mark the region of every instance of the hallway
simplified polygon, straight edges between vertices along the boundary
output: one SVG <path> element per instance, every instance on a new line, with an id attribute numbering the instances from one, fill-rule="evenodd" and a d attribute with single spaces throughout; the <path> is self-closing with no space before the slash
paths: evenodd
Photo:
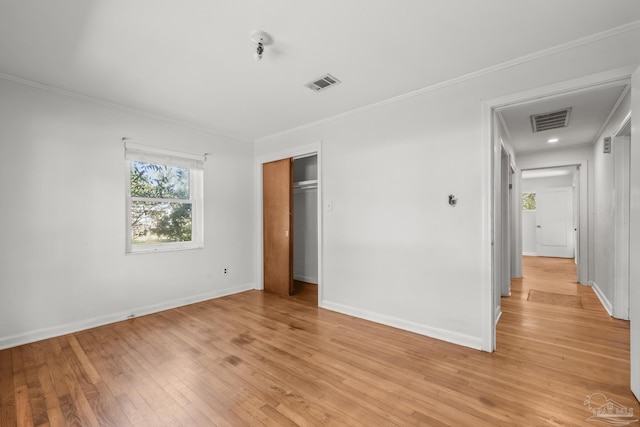
<path id="1" fill-rule="evenodd" d="M 502 316 L 497 327 L 497 354 L 508 359 L 504 370 L 517 369 L 513 373 L 514 382 L 529 382 L 534 390 L 549 394 L 549 398 L 541 406 L 540 410 L 546 412 L 551 410 L 550 405 L 557 405 L 558 411 L 569 411 L 569 406 L 579 408 L 585 398 L 591 393 L 600 392 L 620 404 L 633 409 L 636 415 L 640 410 L 640 406 L 629 390 L 629 323 L 609 317 L 591 287 L 576 284 L 576 268 L 573 259 L 534 257 L 524 256 L 523 261 L 523 278 L 512 280 L 512 296 L 502 298 Z"/>

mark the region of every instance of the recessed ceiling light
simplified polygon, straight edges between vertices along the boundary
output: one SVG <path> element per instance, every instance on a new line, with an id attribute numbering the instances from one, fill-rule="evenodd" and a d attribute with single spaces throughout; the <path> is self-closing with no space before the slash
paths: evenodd
<path id="1" fill-rule="evenodd" d="M 551 144 L 556 143 L 560 140 L 557 138 L 552 138 L 547 141 L 547 142 Z"/>

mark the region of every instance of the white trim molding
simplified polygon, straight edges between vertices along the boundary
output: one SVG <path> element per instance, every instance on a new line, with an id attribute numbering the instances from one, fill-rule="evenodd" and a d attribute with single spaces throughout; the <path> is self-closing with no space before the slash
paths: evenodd
<path id="1" fill-rule="evenodd" d="M 613 206 L 614 228 L 614 241 L 613 260 L 614 264 L 613 285 L 613 317 L 629 321 L 630 291 L 630 282 L 629 278 L 630 266 L 630 203 L 631 199 L 630 192 L 630 152 L 631 148 L 630 137 L 622 136 L 614 136 L 613 141 L 614 183 Z M 620 130 L 624 129 L 625 123 L 629 123 L 630 115 L 623 122 Z"/>
<path id="2" fill-rule="evenodd" d="M 594 291 L 594 292 L 609 315 L 609 316 L 613 316 L 613 307 L 612 303 L 608 300 L 603 292 L 600 288 L 595 281 L 591 281 L 590 284 Z"/>
<path id="3" fill-rule="evenodd" d="M 35 88 L 48 92 L 81 100 L 92 103 L 143 116 L 151 119 L 189 128 L 198 131 L 217 136 L 244 142 L 252 142 L 247 139 L 241 139 L 235 136 L 228 135 L 207 127 L 201 126 L 182 120 L 175 119 L 170 117 L 109 101 L 99 98 L 41 83 L 0 72 L 0 79 Z"/>
<path id="4" fill-rule="evenodd" d="M 326 301 L 324 301 L 322 308 L 366 320 L 392 327 L 423 335 L 428 337 L 478 350 L 483 350 L 483 341 L 481 337 L 476 337 L 438 328 L 411 322 L 391 316 L 360 309 L 342 304 Z"/>
<path id="5" fill-rule="evenodd" d="M 218 298 L 251 290 L 255 288 L 255 284 L 253 283 L 214 291 L 147 306 L 137 307 L 124 312 L 113 313 L 79 321 L 23 333 L 6 337 L 0 337 L 0 350 L 81 331 L 117 322 L 122 321 L 188 305 Z"/>

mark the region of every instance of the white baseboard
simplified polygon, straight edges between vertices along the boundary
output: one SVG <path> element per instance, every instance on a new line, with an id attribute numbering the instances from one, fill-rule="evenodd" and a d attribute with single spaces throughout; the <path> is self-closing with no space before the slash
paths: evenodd
<path id="1" fill-rule="evenodd" d="M 231 288 L 222 289 L 202 294 L 191 296 L 153 305 L 141 307 L 123 312 L 114 313 L 75 322 L 28 332 L 7 337 L 0 338 L 0 350 L 59 336 L 76 332 L 128 319 L 131 316 L 138 317 L 187 305 L 221 297 L 255 289 L 255 284 L 251 283 Z"/>
<path id="2" fill-rule="evenodd" d="M 496 314 L 495 321 L 495 322 L 496 327 L 502 315 L 502 312 L 500 306 Z"/>
<path id="3" fill-rule="evenodd" d="M 607 312 L 610 316 L 613 316 L 613 309 L 612 304 L 606 297 L 595 281 L 591 281 L 590 284 L 601 303 Z"/>
<path id="4" fill-rule="evenodd" d="M 522 255 L 525 256 L 538 256 L 536 252 L 529 252 L 523 251 Z"/>
<path id="5" fill-rule="evenodd" d="M 368 311 L 340 304 L 327 301 L 322 301 L 319 307 L 329 310 L 393 327 L 459 345 L 472 348 L 478 350 L 482 350 L 482 337 L 475 337 L 425 325 L 415 323 L 394 317 Z"/>
<path id="6" fill-rule="evenodd" d="M 317 277 L 306 276 L 300 275 L 294 275 L 294 280 L 300 281 L 308 283 L 316 284 L 319 282 L 318 281 Z"/>

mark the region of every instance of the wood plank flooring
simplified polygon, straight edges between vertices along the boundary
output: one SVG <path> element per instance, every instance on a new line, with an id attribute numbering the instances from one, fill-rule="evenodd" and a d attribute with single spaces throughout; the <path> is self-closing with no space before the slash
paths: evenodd
<path id="1" fill-rule="evenodd" d="M 295 299 L 301 302 L 303 302 L 317 308 L 318 302 L 318 289 L 317 284 L 314 284 L 296 280 L 294 280 L 294 293 Z"/>
<path id="2" fill-rule="evenodd" d="M 310 295 L 287 297 L 251 291 L 6 350 L 0 351 L 0 426 L 132 426 L 347 425 L 351 426 L 414 425 L 442 426 L 595 425 L 585 420 L 593 414 L 583 403 L 588 395 L 597 391 L 640 414 L 640 407 L 629 391 L 629 323 L 609 318 L 590 288 L 575 284 L 575 267 L 570 260 L 526 258 L 523 280 L 513 281 L 512 296 L 502 300 L 503 315 L 498 326 L 498 351 L 488 354 L 316 308 Z M 530 289 L 580 297 L 583 308 L 572 308 L 526 300 Z"/>

